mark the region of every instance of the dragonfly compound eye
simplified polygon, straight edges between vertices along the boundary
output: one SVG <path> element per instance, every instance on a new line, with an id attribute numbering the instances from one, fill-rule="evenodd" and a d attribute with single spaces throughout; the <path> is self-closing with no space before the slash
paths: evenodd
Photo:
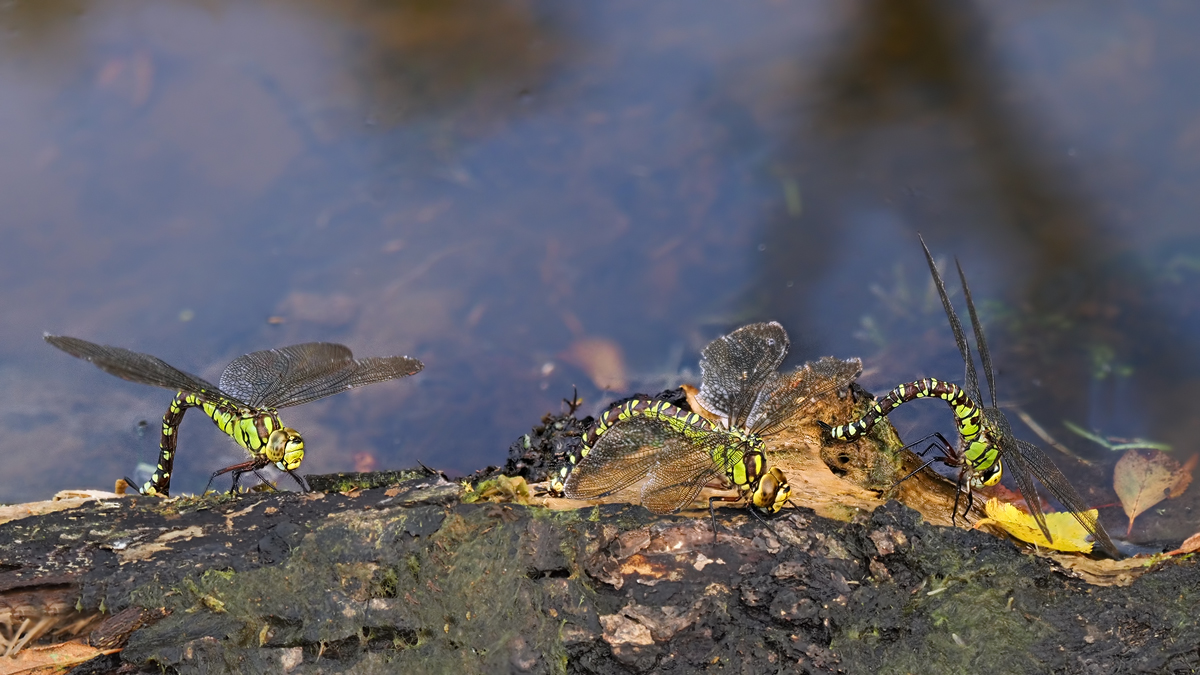
<path id="1" fill-rule="evenodd" d="M 298 431 L 287 427 L 273 431 L 270 435 L 266 449 L 266 459 L 276 463 L 282 470 L 293 470 L 299 467 L 304 455 L 304 442 Z"/>
<path id="2" fill-rule="evenodd" d="M 753 505 L 764 512 L 772 514 L 779 512 L 783 507 L 790 495 L 790 486 L 781 470 L 773 467 L 760 479 L 752 497 Z"/>

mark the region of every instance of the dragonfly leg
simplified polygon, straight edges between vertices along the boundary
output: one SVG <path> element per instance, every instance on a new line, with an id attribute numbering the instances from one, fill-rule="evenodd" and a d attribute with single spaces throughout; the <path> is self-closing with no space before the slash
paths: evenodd
<path id="1" fill-rule="evenodd" d="M 126 476 L 121 479 L 126 483 L 126 490 L 132 489 L 136 494 L 141 495 L 146 495 L 137 485 L 133 480 L 127 476 Z"/>
<path id="2" fill-rule="evenodd" d="M 213 473 L 202 494 L 207 493 L 214 479 L 227 473 L 233 473 L 233 480 L 231 490 L 231 494 L 235 492 L 241 475 L 246 472 L 253 471 L 257 474 L 257 469 L 261 468 L 266 465 L 260 460 L 256 459 L 225 467 Z"/>
<path id="3" fill-rule="evenodd" d="M 943 456 L 934 458 L 924 462 L 918 467 L 895 482 L 890 489 L 894 489 L 902 483 L 937 461 L 947 462 L 949 458 L 951 465 L 959 464 L 958 453 L 942 434 L 935 432 L 905 446 L 901 450 L 908 449 L 935 438 L 924 450 L 914 453 L 923 458 L 931 450 L 937 448 L 943 452 Z"/>
<path id="4" fill-rule="evenodd" d="M 970 471 L 965 467 L 960 471 L 956 486 L 954 508 L 952 512 L 952 526 L 956 526 L 956 519 L 961 495 L 966 494 L 966 501 L 963 513 L 965 523 L 970 510 L 973 505 L 973 491 L 970 481 L 965 479 Z M 965 483 L 966 489 L 962 489 Z"/>
<path id="5" fill-rule="evenodd" d="M 932 441 L 924 450 L 914 453 L 924 457 L 931 449 L 938 448 L 948 455 L 953 457 L 957 457 L 959 453 L 949 441 L 939 432 L 934 432 L 918 440 L 901 447 L 901 451 L 915 447 L 927 441 Z"/>
<path id="6" fill-rule="evenodd" d="M 713 544 L 717 544 L 717 527 L 715 517 L 715 513 L 714 502 L 735 502 L 740 501 L 744 498 L 739 494 L 735 496 L 716 496 L 710 497 L 708 501 L 713 534 Z"/>
<path id="7" fill-rule="evenodd" d="M 307 484 L 300 476 L 296 474 L 294 470 L 287 470 L 286 473 L 292 477 L 300 487 L 301 491 L 306 493 L 312 491 Z"/>
<path id="8" fill-rule="evenodd" d="M 717 528 L 715 518 L 715 513 L 714 502 L 734 502 L 741 501 L 745 498 L 741 494 L 734 496 L 714 496 L 709 498 L 709 502 L 710 520 L 712 524 L 713 534 L 713 544 L 716 545 L 717 541 Z M 755 518 L 774 535 L 778 538 L 778 534 L 774 530 L 766 519 L 759 510 L 752 505 L 748 509 Z"/>
<path id="9" fill-rule="evenodd" d="M 260 474 L 260 469 L 265 467 L 261 466 L 250 469 L 260 481 L 259 486 L 254 486 L 257 487 L 266 486 L 271 491 L 278 491 L 275 483 L 261 473 Z M 239 473 L 235 473 L 234 484 L 236 490 L 237 481 L 238 483 L 243 472 Z"/>
<path id="10" fill-rule="evenodd" d="M 752 505 L 748 509 L 757 520 L 778 539 L 778 535 L 768 521 L 758 509 Z"/>

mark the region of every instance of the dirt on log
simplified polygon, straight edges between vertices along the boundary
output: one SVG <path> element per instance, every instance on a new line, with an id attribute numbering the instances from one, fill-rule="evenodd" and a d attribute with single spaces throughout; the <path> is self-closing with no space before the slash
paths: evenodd
<path id="1" fill-rule="evenodd" d="M 1 588 L 8 603 L 20 594 L 27 610 L 52 597 L 63 625 L 122 617 L 128 634 L 92 640 L 124 641 L 124 649 L 83 664 L 78 672 L 498 673 L 761 672 L 1006 673 L 1191 672 L 1200 662 L 1200 571 L 1194 563 L 1168 563 L 1127 586 L 1096 587 L 1069 576 L 1052 561 L 1020 552 L 1013 544 L 985 533 L 926 524 L 916 512 L 894 502 L 847 522 L 823 518 L 802 507 L 765 525 L 738 509 L 718 510 L 716 543 L 708 518 L 658 517 L 637 506 L 607 505 L 564 511 L 514 504 L 461 504 L 462 487 L 428 475 L 396 485 L 332 494 L 279 493 L 172 500 L 138 497 L 102 501 L 0 525 Z"/>

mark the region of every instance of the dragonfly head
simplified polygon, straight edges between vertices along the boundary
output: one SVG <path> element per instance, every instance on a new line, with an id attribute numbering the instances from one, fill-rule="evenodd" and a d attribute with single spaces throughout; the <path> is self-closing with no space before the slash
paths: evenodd
<path id="1" fill-rule="evenodd" d="M 790 495 L 790 486 L 782 471 L 776 467 L 772 467 L 768 472 L 761 476 L 751 496 L 751 502 L 754 507 L 767 514 L 774 514 L 779 512 L 784 506 Z"/>
<path id="2" fill-rule="evenodd" d="M 271 432 L 265 450 L 265 454 L 268 460 L 275 463 L 281 470 L 290 471 L 297 469 L 303 460 L 304 452 L 304 442 L 299 432 L 293 429 L 285 427 Z"/>

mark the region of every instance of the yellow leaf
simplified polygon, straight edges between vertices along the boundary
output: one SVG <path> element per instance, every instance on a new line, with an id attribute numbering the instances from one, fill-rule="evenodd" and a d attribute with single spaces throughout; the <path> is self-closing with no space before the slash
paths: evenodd
<path id="1" fill-rule="evenodd" d="M 1186 467 L 1159 450 L 1140 450 L 1134 449 L 1126 452 L 1114 467 L 1114 488 L 1130 521 L 1127 533 L 1131 531 L 1135 518 L 1162 500 L 1182 494 L 1192 479 L 1191 472 L 1194 462 L 1190 461 Z"/>
<path id="2" fill-rule="evenodd" d="M 975 528 L 988 523 L 1004 530 L 1014 537 L 1041 547 L 1068 552 L 1092 553 L 1094 542 L 1090 539 L 1090 535 L 1080 522 L 1069 512 L 1054 512 L 1045 514 L 1046 523 L 1054 542 L 1049 542 L 1039 527 L 1034 517 L 1011 504 L 992 498 L 985 505 L 985 511 L 989 517 L 976 522 Z M 1094 509 L 1087 512 L 1094 518 L 1099 514 Z"/>

